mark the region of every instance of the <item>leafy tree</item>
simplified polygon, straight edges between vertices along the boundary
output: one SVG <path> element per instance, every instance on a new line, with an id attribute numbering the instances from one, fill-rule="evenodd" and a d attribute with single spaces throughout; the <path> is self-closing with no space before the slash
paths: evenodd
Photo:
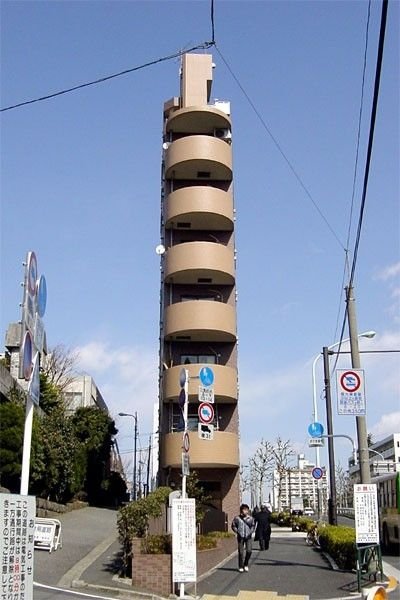
<path id="1" fill-rule="evenodd" d="M 13 402 L 2 402 L 0 406 L 1 440 L 0 438 L 0 467 L 1 485 L 13 491 L 18 491 L 20 484 L 22 457 L 22 447 L 24 424 L 24 411 L 23 406 Z"/>
<path id="2" fill-rule="evenodd" d="M 186 489 L 187 497 L 196 499 L 196 523 L 200 523 L 203 519 L 207 511 L 207 506 L 211 500 L 211 496 L 206 493 L 198 478 L 198 474 L 194 469 L 186 479 Z"/>
<path id="3" fill-rule="evenodd" d="M 94 503 L 107 503 L 110 495 L 110 484 L 109 461 L 112 442 L 112 438 L 117 432 L 114 422 L 108 414 L 96 407 L 85 407 L 77 410 L 71 418 L 74 435 L 77 441 L 76 463 L 75 468 L 80 477 L 84 476 L 83 489 L 87 493 L 89 502 Z"/>
<path id="4" fill-rule="evenodd" d="M 71 499 L 74 493 L 80 489 L 80 482 L 76 476 L 75 465 L 77 445 L 71 421 L 66 415 L 62 403 L 53 407 L 50 413 L 44 416 L 40 423 L 40 437 L 41 447 L 40 462 L 42 468 L 38 468 L 36 473 L 32 473 L 31 481 L 33 490 L 36 494 L 53 500 L 57 502 L 65 502 Z"/>

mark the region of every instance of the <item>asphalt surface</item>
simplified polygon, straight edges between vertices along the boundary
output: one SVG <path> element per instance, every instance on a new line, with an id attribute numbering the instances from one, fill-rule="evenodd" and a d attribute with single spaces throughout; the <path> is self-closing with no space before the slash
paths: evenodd
<path id="1" fill-rule="evenodd" d="M 95 508 L 84 508 L 61 516 L 63 535 L 63 547 L 51 553 L 43 550 L 35 550 L 34 580 L 35 584 L 33 600 L 82 600 L 89 598 L 96 599 L 133 598 L 131 581 L 118 578 L 120 549 L 116 529 L 117 511 Z M 326 600 L 356 597 L 356 574 L 332 569 L 327 559 L 317 550 L 306 545 L 305 534 L 274 526 L 269 551 L 260 552 L 256 541 L 248 573 L 238 573 L 236 553 L 197 583 L 197 596 L 207 593 L 222 595 L 235 595 L 242 591 L 264 590 L 277 592 L 281 595 L 292 594 L 307 594 L 310 600 Z M 400 578 L 398 559 L 395 555 L 391 557 L 396 578 Z M 390 594 L 390 600 L 400 600 L 400 595 L 397 590 Z M 193 595 L 194 589 L 187 585 L 186 590 Z M 136 600 L 144 596 L 136 595 Z"/>

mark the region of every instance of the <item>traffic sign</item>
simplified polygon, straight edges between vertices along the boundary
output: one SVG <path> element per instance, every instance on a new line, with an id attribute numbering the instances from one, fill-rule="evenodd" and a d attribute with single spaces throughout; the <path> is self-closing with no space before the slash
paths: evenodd
<path id="1" fill-rule="evenodd" d="M 182 368 L 179 375 L 179 381 L 180 387 L 182 387 L 183 388 L 186 382 L 187 376 L 187 372 L 185 368 Z"/>
<path id="2" fill-rule="evenodd" d="M 199 402 L 214 403 L 214 389 L 213 387 L 209 387 L 199 386 L 198 398 Z"/>
<path id="3" fill-rule="evenodd" d="M 200 439 L 207 440 L 213 440 L 214 434 L 214 425 L 210 424 L 205 424 L 199 423 L 198 426 L 198 436 Z"/>
<path id="4" fill-rule="evenodd" d="M 324 429 L 322 424 L 318 422 L 312 422 L 308 427 L 308 432 L 311 437 L 315 438 L 319 438 L 323 435 Z"/>
<path id="5" fill-rule="evenodd" d="M 182 475 L 185 476 L 189 476 L 190 474 L 190 469 L 189 454 L 186 452 L 182 452 Z"/>
<path id="6" fill-rule="evenodd" d="M 204 424 L 208 424 L 212 422 L 214 419 L 214 409 L 212 405 L 212 404 L 207 403 L 203 402 L 199 404 L 198 413 L 199 418 L 200 422 Z"/>
<path id="7" fill-rule="evenodd" d="M 350 371 L 348 370 L 341 373 L 340 378 L 340 384 L 342 389 L 347 392 L 357 392 L 361 385 L 361 379 L 360 374 L 356 371 Z"/>
<path id="8" fill-rule="evenodd" d="M 336 369 L 336 376 L 338 403 L 338 414 L 343 415 L 366 415 L 366 405 L 364 379 L 364 369 Z"/>
<path id="9" fill-rule="evenodd" d="M 182 388 L 180 391 L 178 399 L 178 403 L 181 409 L 183 409 L 184 406 L 186 401 L 186 394 L 185 389 Z"/>
<path id="10" fill-rule="evenodd" d="M 214 381 L 214 374 L 211 368 L 209 367 L 202 367 L 199 372 L 199 378 L 203 386 L 208 387 L 212 385 Z"/>
<path id="11" fill-rule="evenodd" d="M 320 437 L 318 438 L 310 438 L 308 441 L 309 448 L 310 447 L 323 447 L 324 445 L 324 439 Z"/>
<path id="12" fill-rule="evenodd" d="M 188 432 L 185 432 L 183 436 L 182 447 L 185 453 L 189 452 L 190 446 L 190 440 Z"/>
<path id="13" fill-rule="evenodd" d="M 323 476 L 323 472 L 322 468 L 318 467 L 314 467 L 312 470 L 312 477 L 317 480 L 321 479 Z"/>

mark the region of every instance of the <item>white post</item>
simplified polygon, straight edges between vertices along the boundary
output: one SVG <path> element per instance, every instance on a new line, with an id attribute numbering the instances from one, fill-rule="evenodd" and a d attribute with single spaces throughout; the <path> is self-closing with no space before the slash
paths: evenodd
<path id="1" fill-rule="evenodd" d="M 184 425 L 184 434 L 188 433 L 187 432 L 188 410 L 189 374 L 189 370 L 185 368 L 185 382 L 184 387 L 185 397 L 185 401 L 183 413 Z M 186 474 L 182 474 L 182 499 L 186 499 L 186 482 L 187 478 Z M 180 582 L 180 598 L 185 598 L 185 584 Z"/>
<path id="2" fill-rule="evenodd" d="M 34 405 L 28 392 L 27 394 L 24 431 L 23 448 L 22 466 L 20 490 L 20 495 L 28 495 L 29 482 L 30 462 L 31 445 L 32 431 L 33 419 Z"/>

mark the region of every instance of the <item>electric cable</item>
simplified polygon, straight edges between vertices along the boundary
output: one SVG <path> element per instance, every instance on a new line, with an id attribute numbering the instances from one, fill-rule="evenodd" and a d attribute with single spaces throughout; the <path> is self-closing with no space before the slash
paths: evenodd
<path id="1" fill-rule="evenodd" d="M 366 198 L 371 160 L 377 109 L 378 103 L 381 73 L 382 67 L 383 53 L 386 27 L 388 4 L 388 0 L 383 0 L 382 5 L 381 20 L 378 47 L 377 61 L 376 65 L 373 97 L 369 130 L 367 154 L 364 175 L 362 197 L 355 244 L 353 255 L 353 259 L 348 287 L 353 287 L 354 275 L 357 262 L 363 219 L 365 208 Z M 340 352 L 346 322 L 348 315 L 347 304 L 344 314 L 338 351 Z M 338 352 L 332 371 L 336 369 L 339 356 Z"/>
<path id="2" fill-rule="evenodd" d="M 87 87 L 99 84 L 124 75 L 152 66 L 159 63 L 174 59 L 185 53 L 188 53 L 200 49 L 207 49 L 216 44 L 212 41 L 197 45 L 186 50 L 181 50 L 173 54 L 156 59 L 135 67 L 130 68 L 110 75 L 104 76 L 95 80 L 74 86 L 30 100 L 20 102 L 0 109 L 0 112 L 4 112 L 24 106 L 53 98 L 65 94 Z"/>
<path id="3" fill-rule="evenodd" d="M 349 252 L 351 229 L 353 215 L 355 192 L 358 168 L 358 162 L 360 145 L 361 131 L 361 127 L 363 112 L 364 99 L 365 81 L 369 36 L 369 31 L 371 8 L 371 0 L 369 0 L 367 14 L 365 38 L 363 65 L 359 114 L 357 136 L 355 161 L 354 168 L 351 200 L 348 229 L 346 243 L 346 250 L 340 294 L 335 330 L 333 339 L 337 339 L 337 329 L 338 329 L 344 291 L 346 274 L 350 272 L 349 265 Z"/>
<path id="4" fill-rule="evenodd" d="M 311 194 L 282 148 L 253 102 L 243 86 L 222 54 L 217 44 L 214 44 L 217 51 L 228 70 L 249 103 L 251 107 L 261 123 L 263 127 L 270 137 L 276 147 L 305 193 L 314 206 L 317 211 L 340 246 L 343 251 L 345 247 L 314 199 Z"/>

